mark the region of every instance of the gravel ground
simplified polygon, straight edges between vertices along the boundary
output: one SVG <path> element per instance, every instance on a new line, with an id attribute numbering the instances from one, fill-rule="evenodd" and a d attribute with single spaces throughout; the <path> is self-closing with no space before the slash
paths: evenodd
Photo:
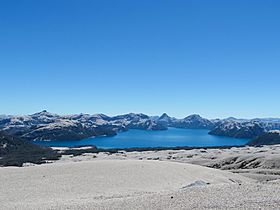
<path id="1" fill-rule="evenodd" d="M 246 147 L 226 149 L 204 149 L 182 150 L 145 151 L 143 152 L 127 152 L 121 151 L 118 153 L 111 154 L 107 153 L 91 154 L 85 154 L 81 156 L 72 157 L 66 156 L 62 158 L 59 162 L 70 161 L 83 161 L 95 159 L 96 160 L 113 160 L 117 159 L 122 160 L 157 160 L 177 162 L 188 163 L 220 169 L 242 174 L 242 175 L 262 181 L 267 181 L 280 179 L 280 145 L 268 145 L 270 146 L 256 147 Z"/>
<path id="2" fill-rule="evenodd" d="M 167 208 L 171 204 L 179 208 L 182 204 L 187 206 L 191 203 L 184 203 L 185 192 L 187 192 L 186 196 L 195 203 L 206 198 L 203 193 L 209 194 L 216 189 L 207 186 L 223 186 L 232 185 L 237 187 L 247 183 L 255 184 L 254 180 L 235 174 L 225 171 L 190 164 L 165 161 L 113 160 L 103 160 L 93 161 L 55 163 L 21 168 L 12 167 L 0 168 L 0 178 L 1 182 L 0 193 L 0 209 L 24 209 L 28 210 L 37 209 L 113 209 L 153 209 L 157 204 L 159 209 Z M 178 199 L 177 205 L 171 203 Z M 174 195 L 174 200 L 167 199 Z M 197 198 L 197 193 L 201 194 Z"/>
<path id="3" fill-rule="evenodd" d="M 199 210 L 206 209 L 273 209 L 280 209 L 280 184 L 242 184 L 242 186 L 230 184 L 223 184 L 221 185 L 206 186 L 200 187 L 195 187 L 169 194 L 157 194 L 121 199 L 116 199 L 104 201 L 97 204 L 89 204 L 81 206 L 84 209 L 138 209 L 156 209 L 160 210 L 167 209 L 171 210 L 182 209 L 195 209 Z"/>
<path id="4" fill-rule="evenodd" d="M 140 209 L 146 210 L 153 209 L 163 210 L 192 209 L 280 209 L 280 145 L 259 147 L 249 147 L 224 149 L 170 150 L 161 151 L 129 152 L 121 151 L 115 154 L 103 153 L 94 154 L 88 153 L 78 156 L 64 156 L 57 162 L 39 166 L 30 164 L 25 165 L 30 167 L 18 168 L 14 167 L 0 168 L 0 178 L 1 182 L 0 193 L 0 209 L 6 210 L 15 209 L 32 210 L 61 209 L 97 209 L 106 210 L 117 209 L 121 210 Z"/>
<path id="5" fill-rule="evenodd" d="M 72 209 L 70 210 L 79 209 L 85 209 L 92 210 L 90 209 L 111 210 L 128 210 L 132 209 L 139 210 L 146 210 L 153 209 L 160 210 L 195 209 L 199 210 L 206 209 L 219 209 L 223 210 L 228 209 L 273 209 L 278 210 L 280 206 L 280 184 L 265 183 L 267 184 L 244 184 L 240 185 L 230 184 L 224 184 L 208 186 L 196 186 L 170 193 L 157 193 L 147 194 L 140 196 L 134 196 L 115 198 L 110 198 L 74 203 L 62 205 L 54 205 L 49 209 Z"/>

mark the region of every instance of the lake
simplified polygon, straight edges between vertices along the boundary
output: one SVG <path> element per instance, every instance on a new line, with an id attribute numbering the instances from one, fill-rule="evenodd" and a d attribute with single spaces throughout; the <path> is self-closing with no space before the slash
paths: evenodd
<path id="1" fill-rule="evenodd" d="M 119 133 L 115 136 L 109 137 L 98 137 L 88 138 L 80 140 L 71 140 L 43 141 L 35 141 L 34 143 L 39 145 L 50 146 L 62 147 L 71 146 L 94 145 L 100 148 L 121 148 L 144 147 L 160 147 L 191 146 L 195 147 L 208 146 L 220 146 L 239 145 L 243 145 L 247 143 L 249 139 L 238 139 L 229 137 L 225 137 L 209 135 L 208 130 L 200 129 L 184 129 L 170 128 L 167 130 L 162 131 L 158 131 L 136 130 L 132 129 L 128 131 Z"/>

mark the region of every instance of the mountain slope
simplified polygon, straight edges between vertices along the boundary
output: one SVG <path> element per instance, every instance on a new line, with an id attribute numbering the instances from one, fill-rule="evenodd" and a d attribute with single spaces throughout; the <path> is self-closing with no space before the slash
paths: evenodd
<path id="1" fill-rule="evenodd" d="M 193 114 L 195 115 L 191 115 L 183 119 L 176 120 L 171 123 L 171 127 L 180 128 L 198 129 L 209 129 L 213 128 L 214 124 L 214 123 L 207 119 L 203 118 L 199 115 Z"/>
<path id="2" fill-rule="evenodd" d="M 20 137 L 27 140 L 64 140 L 81 139 L 96 136 L 110 136 L 115 135 L 120 131 L 124 131 L 130 129 L 159 130 L 165 130 L 167 127 L 153 120 L 149 116 L 142 114 L 135 114 L 133 113 L 111 117 L 101 114 L 90 115 L 88 114 L 68 115 L 62 116 L 50 113 L 44 110 L 44 111 L 36 113 L 32 115 L 20 116 L 3 116 L 0 120 L 0 129 L 14 136 Z"/>
<path id="3" fill-rule="evenodd" d="M 248 145 L 252 146 L 269 145 L 280 144 L 280 131 L 270 131 L 255 138 L 248 142 Z"/>
<path id="4" fill-rule="evenodd" d="M 160 123 L 152 119 L 147 115 L 143 114 L 139 114 L 131 113 L 130 114 L 120 115 L 113 117 L 108 121 L 111 123 L 121 125 L 127 129 L 134 129 L 153 130 L 166 130 L 167 128 L 167 127 Z"/>
<path id="5" fill-rule="evenodd" d="M 203 118 L 199 115 L 196 114 L 188 116 L 182 119 L 177 119 L 173 117 L 168 116 L 166 113 L 163 113 L 157 120 L 157 122 L 168 127 L 180 128 L 191 129 L 210 129 L 214 127 L 215 123 L 207 119 Z"/>
<path id="6" fill-rule="evenodd" d="M 29 162 L 38 164 L 45 163 L 47 159 L 48 160 L 55 160 L 59 158 L 60 156 L 57 152 L 49 148 L 39 147 L 41 146 L 34 145 L 26 141 L 24 141 L 16 137 L 14 137 L 10 136 L 3 132 L 0 132 L 0 166 L 22 166 L 23 164 L 24 163 Z"/>
<path id="7" fill-rule="evenodd" d="M 226 136 L 238 138 L 252 138 L 260 135 L 264 133 L 265 131 L 265 129 L 261 123 L 257 121 L 247 122 L 243 122 L 231 120 L 227 120 L 220 123 L 214 129 L 209 132 L 209 134 L 213 135 Z"/>

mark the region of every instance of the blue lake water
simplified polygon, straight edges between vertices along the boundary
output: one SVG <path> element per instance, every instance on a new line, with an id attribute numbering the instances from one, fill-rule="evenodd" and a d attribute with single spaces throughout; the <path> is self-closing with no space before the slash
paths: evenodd
<path id="1" fill-rule="evenodd" d="M 162 131 L 157 131 L 135 130 L 133 129 L 126 132 L 119 133 L 118 135 L 111 137 L 103 137 L 89 138 L 81 140 L 76 140 L 41 141 L 33 142 L 36 144 L 48 146 L 56 146 L 58 147 L 71 146 L 94 145 L 100 148 L 121 148 L 144 147 L 158 147 L 193 146 L 220 146 L 239 145 L 243 145 L 247 143 L 249 139 L 239 139 L 228 137 L 224 137 L 209 135 L 208 130 L 200 129 L 185 129 L 169 128 L 168 130 Z"/>

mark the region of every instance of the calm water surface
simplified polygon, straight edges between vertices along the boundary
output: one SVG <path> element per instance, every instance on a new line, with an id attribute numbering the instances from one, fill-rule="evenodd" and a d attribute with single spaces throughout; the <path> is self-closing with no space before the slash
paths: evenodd
<path id="1" fill-rule="evenodd" d="M 70 146 L 95 145 L 101 148 L 120 148 L 143 147 L 161 147 L 184 146 L 216 146 L 239 145 L 243 145 L 247 143 L 249 139 L 239 139 L 228 137 L 222 137 L 210 135 L 208 134 L 209 130 L 199 129 L 184 129 L 170 128 L 168 130 L 162 131 L 131 130 L 124 132 L 112 137 L 105 137 L 89 138 L 81 140 L 73 140 L 65 141 L 67 140 L 59 141 L 38 141 L 33 143 L 48 146 L 57 146 L 59 147 Z"/>

